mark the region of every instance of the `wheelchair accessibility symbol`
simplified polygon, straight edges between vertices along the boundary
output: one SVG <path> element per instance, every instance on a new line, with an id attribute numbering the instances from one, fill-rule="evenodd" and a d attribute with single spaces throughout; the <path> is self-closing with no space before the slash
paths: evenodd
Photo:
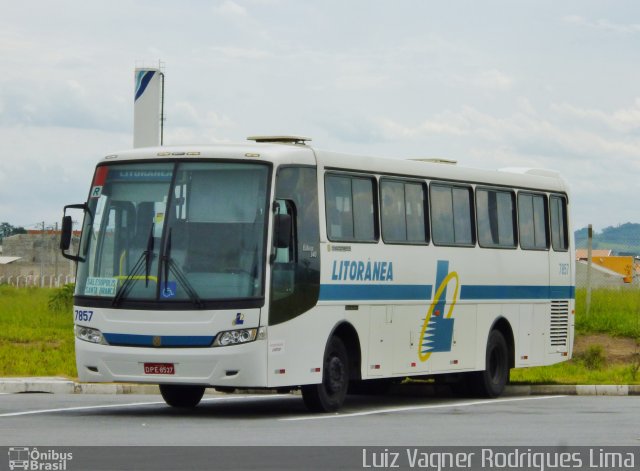
<path id="1" fill-rule="evenodd" d="M 177 288 L 177 282 L 173 281 L 168 281 L 170 282 L 164 282 L 162 285 L 161 293 L 161 297 L 164 299 L 168 299 L 173 298 L 176 296 Z"/>

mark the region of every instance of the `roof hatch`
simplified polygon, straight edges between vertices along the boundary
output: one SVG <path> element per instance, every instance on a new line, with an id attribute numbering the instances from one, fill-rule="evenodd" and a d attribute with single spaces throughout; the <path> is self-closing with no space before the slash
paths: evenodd
<path id="1" fill-rule="evenodd" d="M 277 143 L 294 144 L 305 145 L 307 141 L 311 141 L 311 138 L 298 136 L 277 135 L 275 136 L 249 136 L 246 140 L 251 140 L 260 143 Z"/>
<path id="2" fill-rule="evenodd" d="M 414 158 L 408 160 L 423 162 L 432 163 L 445 164 L 456 165 L 457 161 L 456 160 L 452 160 L 440 158 Z"/>

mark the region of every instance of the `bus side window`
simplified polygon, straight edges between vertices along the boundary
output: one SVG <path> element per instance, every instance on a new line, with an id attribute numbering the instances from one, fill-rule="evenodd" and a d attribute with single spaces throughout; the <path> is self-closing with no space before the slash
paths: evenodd
<path id="1" fill-rule="evenodd" d="M 345 175 L 327 174 L 325 180 L 325 197 L 328 239 L 332 241 L 367 242 L 373 242 L 377 241 L 376 220 L 376 212 L 374 194 L 374 178 Z"/>
<path id="2" fill-rule="evenodd" d="M 327 219 L 327 227 L 328 235 L 331 240 L 344 240 L 353 239 L 354 228 L 353 227 L 352 203 L 351 180 L 346 177 L 332 175 L 326 177 L 326 197 Z"/>
<path id="3" fill-rule="evenodd" d="M 399 181 L 381 180 L 380 184 L 381 200 L 381 221 L 382 237 L 385 242 L 407 242 L 406 205 L 404 182 Z"/>
<path id="4" fill-rule="evenodd" d="M 426 204 L 427 200 L 426 194 L 427 194 L 426 184 L 422 183 L 406 183 L 405 190 L 407 234 L 407 241 L 414 243 L 428 243 L 428 238 Z"/>
<path id="5" fill-rule="evenodd" d="M 278 169 L 276 177 L 276 211 L 291 215 L 292 225 L 288 247 L 274 248 L 272 268 L 271 296 L 268 325 L 275 325 L 291 319 L 311 309 L 317 302 L 320 288 L 319 229 L 318 195 L 317 190 L 317 170 L 312 167 L 285 166 Z"/>
<path id="6" fill-rule="evenodd" d="M 289 242 L 287 247 L 274 247 L 275 253 L 274 263 L 290 263 L 296 261 L 295 232 L 295 220 L 296 222 L 294 206 L 292 202 L 283 200 L 276 200 L 277 206 L 275 213 L 276 215 L 281 214 L 285 214 L 290 216 L 292 221 L 292 227 L 289 236 Z"/>
<path id="7" fill-rule="evenodd" d="M 372 179 L 366 178 L 352 178 L 353 205 L 354 231 L 354 239 L 362 241 L 373 241 L 376 239 L 375 228 L 374 198 L 373 182 Z"/>
<path id="8" fill-rule="evenodd" d="M 426 184 L 418 182 L 407 182 L 398 180 L 380 179 L 380 185 L 381 225 L 383 242 L 388 243 L 401 243 L 424 244 L 428 242 L 428 235 L 425 209 L 426 195 Z"/>
<path id="9" fill-rule="evenodd" d="M 473 200 L 471 187 L 454 186 L 435 183 L 430 187 L 432 224 L 432 238 L 435 245 L 456 246 L 475 246 L 475 233 L 472 216 Z"/>
<path id="10" fill-rule="evenodd" d="M 515 205 L 515 200 L 513 192 L 508 191 L 478 188 L 476 191 L 476 205 L 478 236 L 480 247 L 499 248 L 515 248 L 516 244 Z"/>
<path id="11" fill-rule="evenodd" d="M 565 251 L 569 248 L 567 229 L 567 221 L 566 200 L 564 197 L 552 195 L 550 199 L 551 230 L 552 240 L 552 246 L 555 251 Z"/>
<path id="12" fill-rule="evenodd" d="M 293 225 L 295 225 L 295 219 L 293 203 L 283 200 L 276 200 L 277 207 L 274 213 L 274 217 L 283 214 L 291 216 L 292 226 L 289 232 L 289 244 L 285 247 L 278 247 L 274 240 L 278 237 L 277 233 L 278 229 L 274 227 L 273 267 L 272 272 L 272 296 L 274 301 L 279 300 L 291 295 L 295 288 L 295 246 Z"/>
<path id="13" fill-rule="evenodd" d="M 540 194 L 518 193 L 518 212 L 519 234 L 520 244 L 522 249 L 531 250 L 548 250 L 547 213 L 546 196 Z"/>

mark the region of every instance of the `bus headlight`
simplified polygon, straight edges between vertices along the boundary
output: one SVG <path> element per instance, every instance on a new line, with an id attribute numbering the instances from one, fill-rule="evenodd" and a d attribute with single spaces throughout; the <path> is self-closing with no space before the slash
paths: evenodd
<path id="1" fill-rule="evenodd" d="M 265 338 L 266 330 L 263 326 L 262 328 L 241 329 L 221 332 L 217 335 L 213 345 L 215 347 L 241 344 L 254 341 L 256 338 L 261 339 Z"/>
<path id="2" fill-rule="evenodd" d="M 78 339 L 89 342 L 99 344 L 107 344 L 102 334 L 99 330 L 83 326 L 75 325 L 74 328 L 75 335 Z"/>

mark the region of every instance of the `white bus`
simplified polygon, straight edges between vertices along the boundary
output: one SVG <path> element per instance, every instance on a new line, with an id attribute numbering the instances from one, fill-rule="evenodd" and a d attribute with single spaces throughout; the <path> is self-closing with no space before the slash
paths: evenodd
<path id="1" fill-rule="evenodd" d="M 165 401 L 175 407 L 197 406 L 207 386 L 225 390 L 248 388 L 301 389 L 305 404 L 312 411 L 333 411 L 340 408 L 350 387 L 356 390 L 396 378 L 439 375 L 462 377 L 477 395 L 492 397 L 502 394 L 512 368 L 547 365 L 571 358 L 574 327 L 574 253 L 568 214 L 570 199 L 566 182 L 554 171 L 527 169 L 492 171 L 463 168 L 453 164 L 345 155 L 311 148 L 302 137 L 265 137 L 246 144 L 203 147 L 167 147 L 138 149 L 107 156 L 97 166 L 86 203 L 65 207 L 61 245 L 64 255 L 78 262 L 74 307 L 77 367 L 80 381 L 158 383 Z M 71 207 L 85 212 L 78 253 L 69 253 L 72 219 L 65 211 Z"/>

